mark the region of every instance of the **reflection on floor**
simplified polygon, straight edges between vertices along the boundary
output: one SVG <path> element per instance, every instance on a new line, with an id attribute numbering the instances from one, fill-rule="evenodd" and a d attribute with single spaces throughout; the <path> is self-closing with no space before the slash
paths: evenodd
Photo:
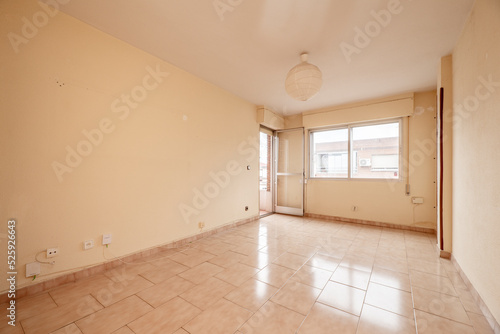
<path id="1" fill-rule="evenodd" d="M 485 319 L 451 262 L 439 258 L 435 246 L 435 236 L 413 232 L 300 218 L 276 214 L 200 240 L 182 248 L 167 250 L 150 258 L 116 268 L 105 273 L 18 300 L 18 327 L 9 327 L 4 319 L 0 325 L 0 333 L 193 333 L 417 333 L 476 333 L 492 333 Z M 6 305 L 0 305 L 5 313 Z"/>

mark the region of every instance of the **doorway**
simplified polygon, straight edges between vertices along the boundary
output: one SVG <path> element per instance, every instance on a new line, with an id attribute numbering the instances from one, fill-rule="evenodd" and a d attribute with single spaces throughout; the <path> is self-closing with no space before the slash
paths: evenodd
<path id="1" fill-rule="evenodd" d="M 273 146 L 274 142 L 273 137 L 273 132 L 267 128 L 261 127 L 260 132 L 260 143 L 259 166 L 259 186 L 260 202 L 259 206 L 260 210 L 260 217 L 264 217 L 273 213 L 273 195 L 274 191 L 273 154 Z"/>

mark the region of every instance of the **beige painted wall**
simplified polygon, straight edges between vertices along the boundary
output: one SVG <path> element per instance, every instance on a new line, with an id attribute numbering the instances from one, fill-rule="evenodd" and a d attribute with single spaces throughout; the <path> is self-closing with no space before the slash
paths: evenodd
<path id="1" fill-rule="evenodd" d="M 435 91 L 408 95 L 401 99 L 391 98 L 363 103 L 358 110 L 358 105 L 348 106 L 329 112 L 322 113 L 304 114 L 304 124 L 308 131 L 312 126 L 322 127 L 334 124 L 341 124 L 351 117 L 361 117 L 365 120 L 374 120 L 401 115 L 413 114 L 409 118 L 409 139 L 408 135 L 408 117 L 403 117 L 403 151 L 404 163 L 401 171 L 402 176 L 400 181 L 370 180 L 342 180 L 308 179 L 306 187 L 306 212 L 317 214 L 390 223 L 409 226 L 436 227 L 435 190 L 436 173 L 435 168 Z M 418 206 L 414 209 L 410 199 L 414 197 L 424 197 L 424 204 Z M 406 196 L 405 192 L 408 175 L 410 180 L 411 190 L 411 196 Z M 359 207 L 357 211 L 352 211 L 353 206 Z M 307 151 L 310 145 L 306 143 Z"/>
<path id="2" fill-rule="evenodd" d="M 303 118 L 302 114 L 297 114 L 299 115 L 294 115 L 288 116 L 284 118 L 285 124 L 285 129 L 289 129 L 298 128 L 303 126 L 303 123 L 302 118 Z"/>
<path id="3" fill-rule="evenodd" d="M 279 130 L 285 128 L 285 122 L 283 117 L 277 113 L 270 109 L 263 106 L 257 106 L 257 122 L 261 125 L 273 130 Z"/>
<path id="4" fill-rule="evenodd" d="M 112 233 L 114 242 L 104 251 L 107 258 L 124 255 L 199 233 L 197 222 L 206 222 L 205 230 L 258 215 L 258 140 L 259 126 L 256 120 L 256 106 L 66 15 L 57 12 L 35 31 L 24 28 L 27 38 L 23 37 L 23 16 L 29 21 L 34 17 L 43 18 L 43 8 L 35 1 L 8 0 L 0 2 L 0 34 L 5 37 L 11 32 L 18 35 L 17 54 L 7 38 L 2 38 L 0 43 L 0 92 L 2 107 L 0 114 L 1 197 L 0 218 L 1 252 L 6 255 L 7 220 L 17 218 L 17 248 L 18 288 L 32 283 L 24 277 L 24 265 L 35 260 L 35 255 L 49 247 L 60 247 L 60 252 L 55 265 L 42 265 L 42 274 L 34 283 L 49 278 L 49 274 L 105 262 L 101 240 L 102 233 Z M 82 249 L 85 239 L 94 239 L 96 246 L 87 252 Z M 67 164 L 67 149 L 80 151 L 81 162 L 74 155 Z M 93 144 L 86 137 L 83 131 L 91 131 Z M 6 280 L 0 282 L 0 291 L 7 290 Z M 59 179 L 53 169 L 54 161 L 60 170 Z M 1 260 L 1 271 L 6 272 L 5 261 Z M 197 190 L 209 195 L 196 196 Z M 184 208 L 186 220 L 181 213 L 180 208 Z"/>
<path id="5" fill-rule="evenodd" d="M 453 53 L 453 93 L 454 115 L 453 140 L 453 254 L 463 270 L 483 299 L 496 319 L 500 321 L 500 177 L 499 169 L 500 157 L 498 146 L 500 140 L 500 2 L 496 0 L 477 0 L 460 39 Z"/>

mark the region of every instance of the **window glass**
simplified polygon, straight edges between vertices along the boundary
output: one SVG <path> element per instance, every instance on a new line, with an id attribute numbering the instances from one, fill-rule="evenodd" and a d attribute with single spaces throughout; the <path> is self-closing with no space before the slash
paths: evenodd
<path id="1" fill-rule="evenodd" d="M 338 129 L 314 132 L 311 135 L 312 164 L 311 173 L 311 177 L 340 178 L 347 178 L 348 174 L 348 131 L 347 127 L 342 129 Z"/>
<path id="2" fill-rule="evenodd" d="M 399 179 L 399 121 L 394 123 L 382 124 L 354 127 L 351 128 L 352 134 L 352 150 L 358 153 L 351 166 L 351 178 L 368 178 Z"/>
<path id="3" fill-rule="evenodd" d="M 310 133 L 311 148 L 310 177 L 315 178 L 356 178 L 379 179 L 399 179 L 400 175 L 399 167 L 400 155 L 400 121 L 394 121 L 389 123 L 361 125 L 350 125 L 342 128 L 314 131 Z"/>

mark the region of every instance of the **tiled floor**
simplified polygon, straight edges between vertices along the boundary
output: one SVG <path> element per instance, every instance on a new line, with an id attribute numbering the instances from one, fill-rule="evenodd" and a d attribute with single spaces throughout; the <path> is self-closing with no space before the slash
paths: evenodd
<path id="1" fill-rule="evenodd" d="M 93 333 L 145 333 L 149 334 L 160 333 L 314 333 L 492 333 L 484 317 L 451 262 L 439 258 L 434 245 L 435 235 L 279 215 L 273 215 L 201 240 L 181 249 L 170 249 L 133 264 L 126 264 L 113 270 L 33 296 L 18 300 L 18 327 L 9 327 L 4 320 L 0 325 L 0 333 Z M 5 312 L 6 304 L 0 307 Z"/>

